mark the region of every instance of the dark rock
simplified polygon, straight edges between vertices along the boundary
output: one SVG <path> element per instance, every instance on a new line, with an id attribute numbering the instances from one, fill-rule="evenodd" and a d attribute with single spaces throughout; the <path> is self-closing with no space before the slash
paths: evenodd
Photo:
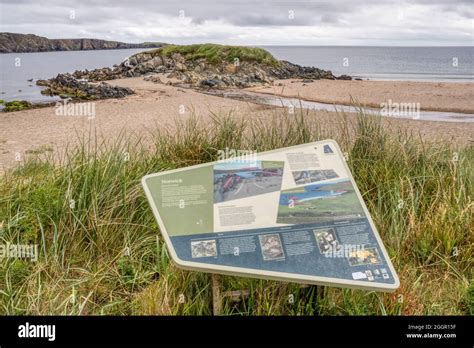
<path id="1" fill-rule="evenodd" d="M 206 79 L 201 81 L 200 82 L 200 86 L 205 87 L 211 87 L 211 88 L 220 86 L 221 84 L 222 86 L 222 81 L 215 79 Z"/>
<path id="2" fill-rule="evenodd" d="M 39 85 L 48 87 L 41 93 L 47 95 L 57 95 L 63 97 L 63 98 L 70 97 L 74 99 L 96 99 L 117 98 L 121 98 L 134 93 L 132 89 L 123 87 L 113 86 L 103 82 L 95 84 L 79 80 L 70 74 L 58 74 L 57 77 L 47 80 L 40 80 L 36 83 Z"/>
<path id="3" fill-rule="evenodd" d="M 347 75 L 342 75 L 336 78 L 338 80 L 352 80 L 352 77 Z"/>
<path id="4" fill-rule="evenodd" d="M 48 80 L 38 80 L 36 83 L 36 85 L 41 86 L 47 86 L 49 82 Z"/>

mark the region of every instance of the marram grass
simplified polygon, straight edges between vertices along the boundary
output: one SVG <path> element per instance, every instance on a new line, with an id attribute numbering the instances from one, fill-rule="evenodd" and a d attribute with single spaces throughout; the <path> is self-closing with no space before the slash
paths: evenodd
<path id="1" fill-rule="evenodd" d="M 167 45 L 149 52 L 154 55 L 167 56 L 171 56 L 175 53 L 181 54 L 188 60 L 194 60 L 203 59 L 212 64 L 217 64 L 224 62 L 233 63 L 236 58 L 243 62 L 255 62 L 275 66 L 279 66 L 280 62 L 264 49 L 256 47 L 236 46 L 213 44 L 194 44 L 192 45 Z"/>
<path id="2" fill-rule="evenodd" d="M 331 137 L 338 141 L 346 155 L 356 181 L 400 278 L 401 286 L 395 293 L 382 293 L 334 288 L 300 288 L 298 284 L 234 277 L 223 277 L 224 290 L 250 289 L 250 297 L 239 303 L 224 301 L 224 313 L 235 315 L 352 315 L 474 314 L 473 256 L 474 252 L 472 184 L 474 153 L 472 146 L 459 149 L 448 145 L 426 144 L 410 134 L 383 131 L 379 118 L 361 114 L 354 130 L 345 124 L 335 135 L 307 120 L 306 114 L 286 115 L 282 114 L 265 121 L 236 119 L 229 115 L 214 115 L 211 124 L 201 124 L 195 117 L 181 122 L 174 133 L 156 131 L 153 147 L 139 139 L 124 136 L 112 143 L 98 142 L 92 135 L 58 159 L 50 152 L 41 158 L 32 158 L 17 168 L 6 172 L 0 179 L 0 243 L 37 244 L 40 253 L 37 261 L 6 258 L 0 260 L 0 314 L 63 315 L 151 314 L 164 315 L 209 315 L 212 311 L 210 276 L 204 273 L 183 271 L 175 267 L 171 261 L 140 184 L 141 176 L 154 172 L 216 160 L 219 149 L 230 148 L 263 151 Z"/>

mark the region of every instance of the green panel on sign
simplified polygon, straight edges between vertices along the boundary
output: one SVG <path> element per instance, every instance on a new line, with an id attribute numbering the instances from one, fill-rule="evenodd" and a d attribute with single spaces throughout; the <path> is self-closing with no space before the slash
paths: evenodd
<path id="1" fill-rule="evenodd" d="M 182 171 L 172 174 L 165 174 L 161 176 L 148 178 L 146 182 L 151 192 L 155 204 L 162 213 L 164 223 L 170 236 L 189 235 L 205 233 L 213 230 L 213 171 L 211 166 L 198 168 L 192 171 Z"/>

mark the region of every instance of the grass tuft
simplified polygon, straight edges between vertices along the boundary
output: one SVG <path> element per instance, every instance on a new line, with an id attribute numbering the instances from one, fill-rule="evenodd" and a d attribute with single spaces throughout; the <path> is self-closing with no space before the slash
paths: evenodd
<path id="1" fill-rule="evenodd" d="M 29 102 L 24 100 L 18 100 L 6 102 L 4 100 L 0 100 L 0 105 L 4 106 L 2 110 L 4 112 L 12 112 L 24 110 L 32 108 L 33 106 L 34 105 Z"/>

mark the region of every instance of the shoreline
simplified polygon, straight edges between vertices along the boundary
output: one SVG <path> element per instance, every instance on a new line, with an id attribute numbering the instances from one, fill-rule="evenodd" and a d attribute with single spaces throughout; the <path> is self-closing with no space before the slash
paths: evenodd
<path id="1" fill-rule="evenodd" d="M 146 81 L 141 77 L 110 80 L 106 83 L 116 86 L 132 88 L 136 93 L 125 98 L 94 101 L 96 115 L 92 121 L 84 116 L 56 116 L 54 106 L 25 110 L 0 114 L 0 171 L 17 166 L 14 153 L 21 152 L 22 158 L 42 152 L 61 152 L 68 146 L 73 145 L 79 138 L 95 132 L 102 139 L 113 140 L 123 133 L 146 137 L 152 130 L 175 129 L 174 120 L 179 119 L 184 120 L 194 115 L 202 122 L 208 122 L 212 116 L 212 112 L 220 114 L 228 114 L 237 119 L 249 117 L 266 121 L 274 115 L 281 115 L 281 108 L 257 104 L 204 94 L 194 90 Z M 389 129 L 395 127 L 419 134 L 422 139 L 428 142 L 443 142 L 462 147 L 473 142 L 474 123 L 454 123 L 439 121 L 428 121 L 383 117 L 382 124 Z M 323 128 L 337 132 L 343 122 L 354 123 L 358 115 L 348 113 L 343 117 L 334 112 L 327 111 L 305 110 L 305 117 L 311 122 L 316 122 Z M 184 105 L 184 114 L 179 113 Z"/>
<path id="2" fill-rule="evenodd" d="M 350 106 L 354 105 L 354 100 L 362 106 L 370 108 L 381 108 L 381 104 L 391 101 L 399 103 L 419 103 L 421 111 L 446 112 L 469 114 L 474 114 L 474 83 L 461 83 L 405 81 L 380 81 L 366 80 L 338 81 L 316 80 L 312 82 L 303 82 L 303 80 L 290 79 L 275 81 L 274 86 L 263 86 L 247 88 L 245 90 L 253 92 L 288 98 L 294 98 L 314 102 Z M 418 90 L 418 96 L 410 98 L 409 94 Z"/>
<path id="3" fill-rule="evenodd" d="M 399 98 L 400 90 L 415 87 L 422 89 L 428 94 L 436 94 L 432 96 L 422 96 L 423 100 L 420 104 L 420 111 L 455 113 L 470 115 L 474 115 L 474 83 L 464 82 L 431 82 L 404 80 L 357 80 L 345 81 L 324 79 L 307 82 L 303 79 L 288 79 L 284 80 L 276 80 L 272 85 L 241 88 L 242 92 L 251 92 L 285 98 L 300 99 L 304 101 L 320 103 L 330 105 L 354 106 L 354 102 L 365 108 L 380 109 L 382 103 L 369 100 L 364 96 L 360 99 L 350 93 L 357 88 L 356 93 L 360 93 L 369 86 L 371 89 L 369 98 L 380 99 L 383 95 L 388 93 Z M 64 103 L 65 99 L 52 96 L 50 100 L 32 101 L 26 99 L 4 100 L 5 102 L 25 100 L 32 105 L 28 110 L 51 106 L 55 106 L 57 102 Z M 447 106 L 437 106 L 431 103 L 430 98 L 439 97 L 452 99 Z M 345 98 L 335 92 L 342 87 L 348 88 Z M 400 103 L 417 101 L 400 100 L 389 98 L 381 102 L 390 101 Z M 99 101 L 94 99 L 86 100 L 74 99 L 70 101 L 75 103 Z M 155 74 L 165 81 L 179 82 L 178 80 L 168 79 L 161 74 Z M 175 84 L 176 87 L 200 92 L 200 90 Z M 372 87 L 377 85 L 386 89 L 382 94 Z M 225 92 L 233 89 L 216 89 L 215 92 Z M 113 80 L 107 80 L 109 84 L 114 85 Z M 459 93 L 463 87 L 467 93 Z M 322 91 L 326 92 L 323 97 L 319 96 Z M 453 106 L 461 102 L 461 107 Z M 331 96 L 326 95 L 330 91 Z M 353 101 L 349 99 L 354 97 Z"/>

